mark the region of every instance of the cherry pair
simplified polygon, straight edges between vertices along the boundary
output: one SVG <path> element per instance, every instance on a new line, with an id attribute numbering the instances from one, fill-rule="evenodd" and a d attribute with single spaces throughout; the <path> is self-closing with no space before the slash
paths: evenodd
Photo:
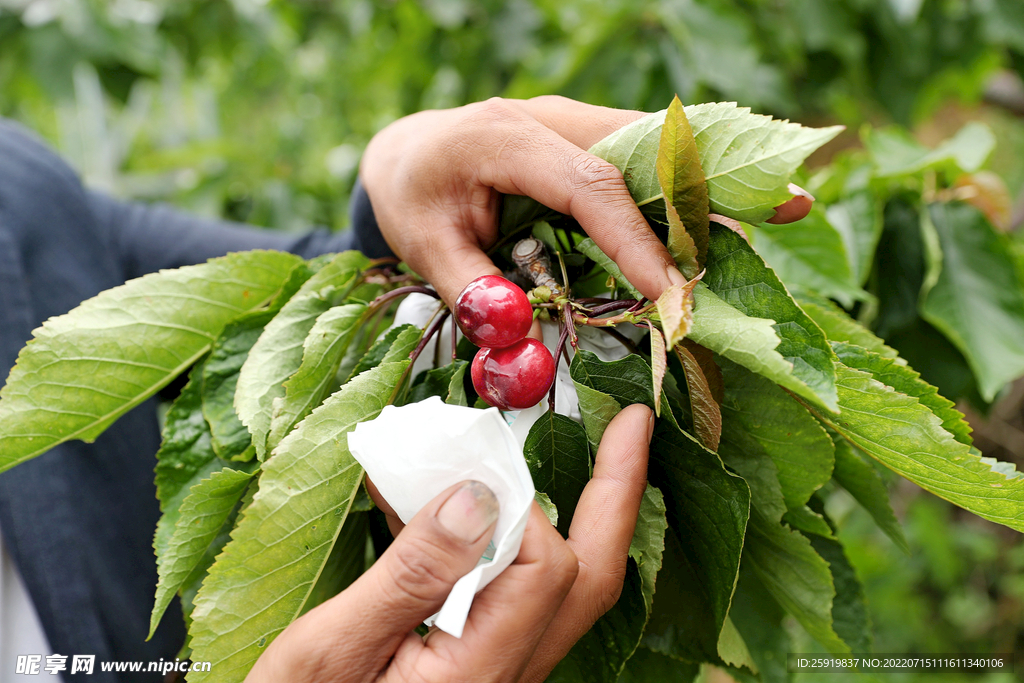
<path id="1" fill-rule="evenodd" d="M 540 401 L 548 391 L 554 379 L 555 363 L 550 353 L 541 342 L 527 337 L 533 321 L 533 312 L 529 300 L 523 290 L 505 278 L 494 275 L 486 275 L 473 280 L 460 294 L 455 305 L 455 318 L 466 337 L 480 348 L 472 363 L 471 374 L 474 387 L 481 398 L 490 405 L 506 410 L 518 410 L 531 407 Z"/>

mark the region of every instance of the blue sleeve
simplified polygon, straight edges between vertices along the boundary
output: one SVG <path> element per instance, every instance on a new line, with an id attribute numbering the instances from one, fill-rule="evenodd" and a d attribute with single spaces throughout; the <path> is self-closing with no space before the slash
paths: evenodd
<path id="1" fill-rule="evenodd" d="M 307 258 L 325 253 L 355 249 L 375 258 L 392 255 L 378 229 L 369 200 L 358 182 L 352 198 L 352 227 L 343 233 L 332 233 L 322 228 L 299 234 L 283 233 L 225 221 L 201 218 L 164 205 L 123 202 L 97 192 L 89 192 L 89 199 L 98 222 L 107 226 L 127 279 L 165 268 L 173 268 L 196 263 L 230 252 L 252 249 L 272 249 L 291 252 Z"/>

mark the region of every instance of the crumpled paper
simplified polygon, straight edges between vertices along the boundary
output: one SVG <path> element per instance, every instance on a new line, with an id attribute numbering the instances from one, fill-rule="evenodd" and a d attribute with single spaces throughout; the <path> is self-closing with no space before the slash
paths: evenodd
<path id="1" fill-rule="evenodd" d="M 467 480 L 477 480 L 488 486 L 499 500 L 500 512 L 492 540 L 477 566 L 456 583 L 440 611 L 425 622 L 457 637 L 461 637 L 474 596 L 511 564 L 518 554 L 535 492 L 532 479 L 523 456 L 522 448 L 497 408 L 482 410 L 445 404 L 436 396 L 424 401 L 400 407 L 386 406 L 376 419 L 359 424 L 348 437 L 348 445 L 353 456 L 363 467 L 383 498 L 391 505 L 404 523 L 408 523 L 426 504 L 452 485 Z"/>

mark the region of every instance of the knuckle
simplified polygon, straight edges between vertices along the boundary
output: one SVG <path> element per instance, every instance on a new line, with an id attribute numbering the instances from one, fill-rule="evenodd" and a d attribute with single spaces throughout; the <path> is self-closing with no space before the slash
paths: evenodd
<path id="1" fill-rule="evenodd" d="M 419 602 L 432 602 L 443 596 L 449 591 L 455 580 L 448 568 L 444 551 L 436 545 L 425 539 L 413 538 L 403 543 L 399 543 L 394 546 L 395 555 L 388 567 L 390 581 L 399 592 L 399 597 L 409 598 Z"/>
<path id="2" fill-rule="evenodd" d="M 551 552 L 550 569 L 547 577 L 552 586 L 564 594 L 570 589 L 575 582 L 579 572 L 579 562 L 574 552 L 566 543 L 562 542 Z"/>
<path id="3" fill-rule="evenodd" d="M 628 191 L 621 173 L 613 164 L 590 154 L 582 152 L 572 155 L 569 159 L 571 177 L 577 191 L 595 195 L 621 198 L 624 192 L 628 197 Z"/>

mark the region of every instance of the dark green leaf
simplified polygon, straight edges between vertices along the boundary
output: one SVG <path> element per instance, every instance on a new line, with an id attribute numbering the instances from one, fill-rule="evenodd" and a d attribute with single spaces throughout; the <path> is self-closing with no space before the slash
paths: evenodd
<path id="1" fill-rule="evenodd" d="M 346 381 L 384 362 L 385 356 L 401 337 L 403 341 L 398 346 L 404 350 L 408 344 L 409 336 L 415 334 L 418 338 L 422 333 L 416 326 L 408 324 L 391 328 L 370 347 L 348 375 Z M 409 350 L 415 347 L 415 342 Z"/>
<path id="2" fill-rule="evenodd" d="M 624 288 L 634 297 L 638 299 L 642 298 L 642 294 L 626 279 L 615 262 L 609 257 L 588 237 L 579 242 L 575 247 L 579 251 L 595 262 L 611 276 L 615 279 L 617 286 Z"/>
<path id="3" fill-rule="evenodd" d="M 618 679 L 618 683 L 691 683 L 700 672 L 700 664 L 684 661 L 661 654 L 641 645 L 636 650 L 627 663 L 626 667 Z"/>
<path id="4" fill-rule="evenodd" d="M 964 355 L 975 374 L 982 397 L 991 402 L 1003 386 L 1024 373 L 1024 286 L 1018 276 L 1013 258 L 1005 240 L 977 209 L 962 203 L 937 203 L 930 207 L 930 217 L 941 246 L 942 256 L 941 269 L 933 286 L 925 284 L 920 304 L 920 315 L 945 334 Z"/>
<path id="5" fill-rule="evenodd" d="M 787 671 L 787 654 L 792 652 L 792 644 L 783 622 L 785 612 L 766 590 L 751 568 L 745 562 L 740 575 L 730 616 L 746 643 L 763 683 L 788 683 L 790 676 Z"/>
<path id="6" fill-rule="evenodd" d="M 536 489 L 545 492 L 560 512 L 559 532 L 566 536 L 577 502 L 590 477 L 590 454 L 586 434 L 582 425 L 565 416 L 547 410 L 530 428 L 523 450 Z"/>
<path id="7" fill-rule="evenodd" d="M 822 331 L 798 306 L 775 275 L 740 236 L 728 229 L 712 224 L 707 270 L 703 280 L 716 295 L 748 316 L 774 320 L 773 327 L 781 340 L 776 350 L 793 365 L 792 374 L 813 391 L 819 402 L 834 413 L 836 407 L 835 371 L 832 366 L 834 355 Z M 697 339 L 701 344 L 718 351 Z"/>
<path id="8" fill-rule="evenodd" d="M 835 458 L 834 479 L 856 499 L 868 512 L 880 528 L 906 553 L 910 552 L 901 526 L 891 508 L 887 489 L 875 467 L 862 452 L 836 433 L 835 434 Z"/>
<path id="9" fill-rule="evenodd" d="M 819 536 L 810 536 L 810 541 L 814 549 L 829 565 L 836 591 L 836 595 L 833 601 L 832 612 L 833 627 L 836 633 L 849 647 L 852 652 L 866 653 L 871 651 L 872 640 L 869 618 L 863 588 L 845 554 L 842 545 L 836 540 Z"/>
<path id="10" fill-rule="evenodd" d="M 656 488 L 648 484 L 642 499 L 634 534 L 630 544 L 629 555 L 636 563 L 640 574 L 647 615 L 651 613 L 656 584 L 656 578 L 662 566 L 666 531 L 668 526 L 663 494 Z"/>

